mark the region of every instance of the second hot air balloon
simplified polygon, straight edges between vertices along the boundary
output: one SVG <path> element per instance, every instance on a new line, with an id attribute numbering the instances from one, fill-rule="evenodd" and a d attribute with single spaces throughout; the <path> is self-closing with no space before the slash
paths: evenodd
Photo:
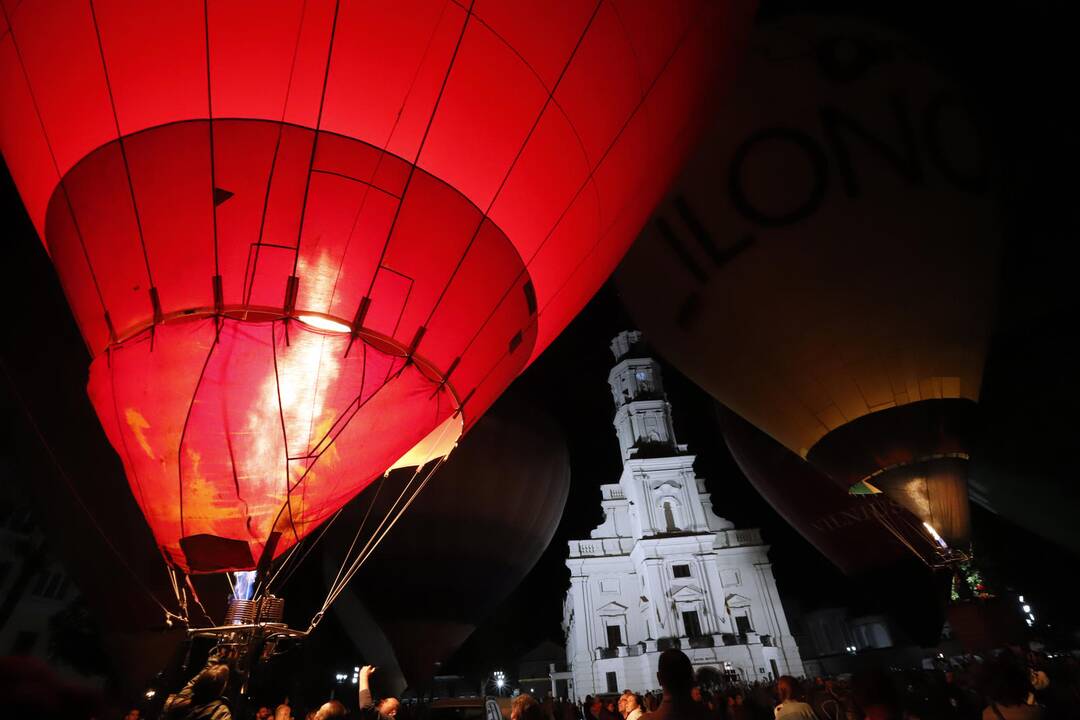
<path id="1" fill-rule="evenodd" d="M 722 402 L 849 491 L 886 494 L 918 519 L 925 560 L 933 564 L 951 561 L 968 541 L 969 523 L 966 472 L 977 428 L 977 405 L 992 314 L 998 255 L 990 155 L 974 111 L 955 84 L 936 71 L 917 47 L 892 33 L 862 22 L 790 17 L 756 32 L 733 99 L 627 258 L 618 277 L 632 315 L 666 357 Z"/>

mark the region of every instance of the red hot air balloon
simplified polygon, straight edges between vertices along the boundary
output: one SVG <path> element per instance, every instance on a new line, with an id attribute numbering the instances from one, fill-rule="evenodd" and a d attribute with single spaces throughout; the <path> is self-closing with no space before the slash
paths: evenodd
<path id="1" fill-rule="evenodd" d="M 551 341 L 609 274 L 679 166 L 714 93 L 728 76 L 736 37 L 753 9 L 720 2 L 502 2 L 291 0 L 272 2 L 33 1 L 1 4 L 0 31 L 0 146 L 32 219 L 48 249 L 92 357 L 89 391 L 97 413 L 125 466 L 130 485 L 170 565 L 191 573 L 244 569 L 285 551 L 386 470 L 443 456 L 525 366 Z"/>

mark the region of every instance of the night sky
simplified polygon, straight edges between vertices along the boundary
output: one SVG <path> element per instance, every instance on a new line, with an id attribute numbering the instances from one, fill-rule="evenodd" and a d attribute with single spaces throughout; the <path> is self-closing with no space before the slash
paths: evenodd
<path id="1" fill-rule="evenodd" d="M 974 471 L 1015 482 L 1017 503 L 1025 503 L 1025 487 L 1059 494 L 1059 509 L 1080 507 L 1075 478 L 1075 438 L 1080 436 L 1076 280 L 1073 247 L 1077 239 L 1076 164 L 1079 156 L 1074 114 L 1065 111 L 1074 92 L 1075 48 L 1060 10 L 1066 4 L 1047 2 L 938 7 L 940 3 L 876 3 L 877 18 L 919 39 L 987 103 L 1002 150 L 1007 192 L 1001 220 L 1006 239 L 997 320 L 981 401 L 988 420 L 985 444 Z M 136 511 L 119 467 L 89 407 L 84 390 L 88 358 L 49 263 L 5 171 L 0 179 L 5 253 L 4 276 L 0 284 L 7 325 L 0 337 L 0 394 L 4 399 L 3 466 L 39 502 L 49 502 L 49 493 L 65 491 L 52 457 L 86 490 L 84 502 L 105 523 Z M 447 668 L 477 673 L 498 666 L 512 668 L 517 657 L 543 639 L 560 639 L 561 602 L 570 579 L 564 564 L 567 539 L 584 538 L 601 520 L 599 485 L 617 481 L 621 463 L 611 420 L 614 411 L 606 379 L 613 360 L 607 345 L 615 333 L 633 326 L 610 283 L 515 385 L 560 422 L 571 453 L 572 482 L 566 511 L 547 551 L 521 585 L 466 644 Z M 698 455 L 697 470 L 705 478 L 717 512 L 740 526 L 760 526 L 771 550 L 780 592 L 805 609 L 845 603 L 870 609 L 888 586 L 861 586 L 843 577 L 766 504 L 737 469 L 722 441 L 713 401 L 671 367 L 665 366 L 665 383 L 674 408 L 676 436 Z M 975 542 L 1002 587 L 1017 588 L 1040 601 L 1044 616 L 1060 626 L 1070 621 L 1061 579 L 1080 558 L 1030 530 L 1052 537 L 1067 531 L 1054 507 L 1031 507 L 1032 516 L 1045 511 L 1048 525 L 1026 530 L 976 507 L 973 511 Z M 86 517 L 75 510 L 63 518 L 43 518 L 44 526 L 63 555 L 81 542 L 104 553 Z M 764 2 L 763 18 L 803 9 L 854 10 L 866 3 L 772 1 Z M 109 526 L 125 548 L 149 541 L 149 530 L 137 523 Z M 154 589 L 163 588 L 160 571 L 135 559 L 134 566 Z M 327 640 L 321 645 L 329 656 L 346 658 L 351 650 Z M 84 567 L 72 569 L 76 582 L 94 582 L 100 576 Z M 125 571 L 112 568 L 106 582 L 122 584 Z M 53 457 L 38 442 L 35 423 L 49 440 Z"/>

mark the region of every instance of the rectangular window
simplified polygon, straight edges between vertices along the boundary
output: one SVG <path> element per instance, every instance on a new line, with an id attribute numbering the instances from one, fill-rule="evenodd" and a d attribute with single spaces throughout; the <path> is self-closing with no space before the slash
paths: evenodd
<path id="1" fill-rule="evenodd" d="M 701 628 L 698 613 L 695 611 L 683 611 L 682 616 L 686 634 L 690 638 L 697 638 L 702 636 Z"/>
<path id="2" fill-rule="evenodd" d="M 779 679 L 780 675 L 777 664 L 775 659 L 770 659 L 770 663 L 772 672 L 771 680 Z"/>
<path id="3" fill-rule="evenodd" d="M 608 693 L 617 693 L 619 692 L 616 672 L 606 672 L 606 684 Z"/>
<path id="4" fill-rule="evenodd" d="M 681 564 L 672 566 L 674 578 L 687 578 L 691 577 L 691 574 L 689 565 Z"/>
<path id="5" fill-rule="evenodd" d="M 737 615 L 735 619 L 738 631 L 741 634 L 745 634 L 754 631 L 751 625 L 750 618 L 746 615 Z"/>
<path id="6" fill-rule="evenodd" d="M 622 644 L 622 635 L 620 626 L 616 625 L 607 625 L 606 627 L 608 648 L 616 648 Z"/>

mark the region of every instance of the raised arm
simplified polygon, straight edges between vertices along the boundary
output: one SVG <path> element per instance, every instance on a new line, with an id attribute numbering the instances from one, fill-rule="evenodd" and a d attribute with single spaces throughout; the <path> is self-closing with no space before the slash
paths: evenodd
<path id="1" fill-rule="evenodd" d="M 375 672 L 375 667 L 370 665 L 366 665 L 360 668 L 358 680 L 359 692 L 359 709 L 362 717 L 372 720 L 378 720 L 379 713 L 374 701 L 370 688 L 370 676 Z"/>

